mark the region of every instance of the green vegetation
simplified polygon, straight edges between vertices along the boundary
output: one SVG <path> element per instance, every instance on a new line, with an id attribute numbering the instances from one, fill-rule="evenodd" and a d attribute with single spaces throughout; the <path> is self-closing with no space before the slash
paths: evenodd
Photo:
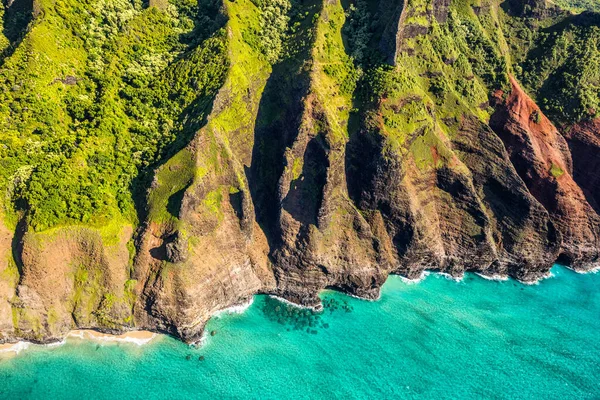
<path id="1" fill-rule="evenodd" d="M 522 64 L 522 80 L 537 96 L 538 102 L 545 112 L 562 122 L 576 122 L 586 118 L 593 118 L 600 115 L 600 70 L 598 66 L 600 62 L 600 26 L 573 26 L 568 28 L 541 35 L 536 41 L 535 46 Z"/>
<path id="2" fill-rule="evenodd" d="M 511 46 L 511 52 L 515 76 L 522 82 L 529 93 L 533 95 L 541 109 L 555 123 L 568 125 L 586 119 L 595 118 L 600 115 L 600 71 L 597 66 L 600 61 L 600 14 L 587 14 L 577 15 L 561 14 L 554 18 L 539 21 L 533 19 L 504 16 L 503 21 L 506 26 L 504 31 Z"/>
<path id="3" fill-rule="evenodd" d="M 101 224 L 120 215 L 135 224 L 137 217 L 134 200 L 143 199 L 152 168 L 185 144 L 203 122 L 205 113 L 226 71 L 224 31 L 219 28 L 224 18 L 218 14 L 218 3 L 208 0 L 197 3 L 187 0 L 173 0 L 164 11 L 154 7 L 144 8 L 141 1 L 117 1 L 91 0 L 83 2 L 65 0 L 60 2 L 40 1 L 43 12 L 33 23 L 22 44 L 6 59 L 0 72 L 2 89 L 0 93 L 0 128 L 4 133 L 0 141 L 0 183 L 8 189 L 4 208 L 11 214 L 25 212 L 32 227 L 38 230 L 65 223 Z"/>
<path id="4" fill-rule="evenodd" d="M 553 120 L 564 124 L 598 116 L 600 106 L 600 26 L 597 15 L 565 13 L 548 20 L 517 18 L 482 1 L 454 0 L 443 21 L 436 21 L 430 0 L 409 1 L 404 27 L 410 27 L 392 67 L 392 50 L 382 45 L 394 24 L 397 5 L 378 0 L 353 0 L 325 3 L 296 0 L 165 0 L 146 2 L 139 0 L 38 0 L 35 10 L 6 8 L 0 14 L 6 25 L 0 41 L 0 186 L 4 191 L 0 203 L 12 228 L 23 216 L 36 232 L 71 224 L 102 226 L 104 239 L 118 235 L 123 224 L 137 226 L 143 218 L 175 227 L 185 191 L 197 184 L 207 184 L 206 193 L 248 189 L 239 160 L 247 161 L 257 128 L 289 124 L 288 109 L 297 112 L 297 105 L 275 92 L 299 94 L 310 74 L 310 90 L 320 104 L 312 129 L 331 132 L 333 141 L 345 141 L 362 126 L 383 134 L 387 150 L 416 156 L 418 166 L 442 166 L 451 157 L 443 141 L 455 134 L 462 117 L 468 114 L 485 121 L 492 111 L 486 103 L 493 90 L 510 90 L 508 74 L 513 72 Z M 556 1 L 557 5 L 577 10 L 599 8 L 593 1 Z M 289 167 L 296 178 L 302 174 L 303 160 L 291 158 Z M 201 130 L 201 148 L 190 149 L 188 143 Z M 258 145 L 285 148 L 282 137 Z M 263 98 L 268 79 L 274 87 Z M 218 91 L 224 94 L 213 110 Z M 214 204 L 213 198 L 202 198 L 206 204 Z"/>
<path id="5" fill-rule="evenodd" d="M 554 3 L 565 9 L 569 9 L 576 12 L 580 12 L 585 10 L 600 11 L 600 3 L 596 0 L 554 0 Z"/>
<path id="6" fill-rule="evenodd" d="M 564 173 L 563 169 L 561 168 L 557 165 L 553 163 L 551 167 L 550 172 L 554 178 L 560 178 Z"/>
<path id="7" fill-rule="evenodd" d="M 396 66 L 392 67 L 383 61 L 389 57 L 377 52 L 382 33 L 372 30 L 366 21 L 361 22 L 363 16 L 371 13 L 371 20 L 382 20 L 391 10 L 381 10 L 367 2 L 357 1 L 349 9 L 348 15 L 355 15 L 357 19 L 350 21 L 344 31 L 349 38 L 350 54 L 356 54 L 355 63 L 362 72 L 355 98 L 364 113 L 361 117 L 365 125 L 385 136 L 386 153 L 411 154 L 418 168 L 440 167 L 448 164 L 453 156 L 445 143 L 446 138 L 456 134 L 458 123 L 465 114 L 473 115 L 484 121 L 488 119 L 491 111 L 486 103 L 492 91 L 498 89 L 509 90 L 506 58 L 497 16 L 493 9 L 476 16 L 469 1 L 454 1 L 455 6 L 449 12 L 445 22 L 439 22 L 434 18 L 423 18 L 429 7 L 428 1 L 421 0 L 412 2 L 405 20 L 415 26 L 412 30 L 424 32 L 406 38 L 396 60 Z"/>

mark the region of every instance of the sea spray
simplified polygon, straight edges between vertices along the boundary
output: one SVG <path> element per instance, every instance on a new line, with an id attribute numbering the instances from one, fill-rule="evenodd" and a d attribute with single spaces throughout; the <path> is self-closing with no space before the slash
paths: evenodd
<path id="1" fill-rule="evenodd" d="M 212 314 L 212 318 L 219 318 L 225 315 L 232 314 L 241 314 L 245 312 L 252 305 L 254 301 L 254 296 L 249 299 L 241 303 L 219 310 Z"/>
<path id="2" fill-rule="evenodd" d="M 402 281 L 403 282 L 407 284 L 417 284 L 421 282 L 427 278 L 430 274 L 430 272 L 428 271 L 422 271 L 419 277 L 413 279 L 405 277 L 401 275 L 397 275 Z"/>
<path id="3" fill-rule="evenodd" d="M 477 272 L 474 274 L 486 280 L 500 282 L 504 282 L 509 280 L 510 278 L 506 275 L 495 274 L 493 275 L 488 275 L 481 273 Z"/>

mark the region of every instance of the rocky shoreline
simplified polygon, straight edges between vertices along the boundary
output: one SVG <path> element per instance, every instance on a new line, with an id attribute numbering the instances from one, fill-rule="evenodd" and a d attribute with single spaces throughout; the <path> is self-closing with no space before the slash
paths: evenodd
<path id="1" fill-rule="evenodd" d="M 172 336 L 172 332 L 156 329 L 152 327 L 139 327 L 121 330 L 90 327 L 90 328 L 83 327 L 68 331 L 63 337 L 55 337 L 38 340 L 30 340 L 22 338 L 16 338 L 0 341 L 0 353 L 17 353 L 31 345 L 61 345 L 68 337 L 86 340 L 113 342 L 125 342 L 140 345 L 148 343 L 157 335 L 167 335 Z M 207 320 L 202 322 L 202 327 L 195 336 L 187 338 L 174 337 L 192 346 L 201 346 L 209 334 L 213 335 L 214 333 L 205 331 L 204 327 L 209 319 L 228 313 L 242 313 L 253 304 L 253 297 L 247 300 L 226 306 L 212 314 Z M 320 301 L 318 305 L 297 303 L 273 294 L 258 292 L 254 294 L 268 296 L 290 307 L 309 310 L 317 315 L 325 309 Z M 411 284 L 417 284 L 431 274 L 437 274 L 455 282 L 461 282 L 465 275 L 455 276 L 435 271 L 424 271 L 418 279 L 411 279 L 395 274 L 390 275 L 398 276 L 405 282 Z M 534 280 L 524 281 L 514 279 L 524 285 L 537 285 L 540 281 L 554 277 L 549 271 L 548 273 Z M 496 275 L 488 276 L 478 273 L 474 273 L 483 279 L 497 281 L 506 281 L 514 278 L 507 275 L 503 276 Z M 380 297 L 380 289 L 376 297 L 362 297 L 346 292 L 340 291 L 340 293 L 365 301 L 378 301 Z M 600 266 L 592 270 L 570 269 L 577 273 L 596 273 L 600 271 Z"/>
<path id="2" fill-rule="evenodd" d="M 546 276 L 556 261 L 580 272 L 600 267 L 600 208 L 598 204 L 600 123 L 595 110 L 583 110 L 588 117 L 568 123 L 546 115 L 520 80 L 507 48 L 514 26 L 534 30 L 548 23 L 557 29 L 597 24 L 594 14 L 577 18 L 543 0 L 528 0 L 528 6 L 496 0 L 460 6 L 448 0 L 420 0 L 402 7 L 386 0 L 374 0 L 372 22 L 360 18 L 342 1 L 294 2 L 289 18 L 289 41 L 298 45 L 273 62 L 248 35 L 269 12 L 249 0 L 222 1 L 209 13 L 219 31 L 195 47 L 183 68 L 178 60 L 165 66 L 165 74 L 184 74 L 181 90 L 193 97 L 201 80 L 207 80 L 202 46 L 210 46 L 212 57 L 222 57 L 222 79 L 209 97 L 196 97 L 182 113 L 178 124 L 194 120 L 193 132 L 148 172 L 151 176 L 126 218 L 119 207 L 89 224 L 87 215 L 72 223 L 47 227 L 31 223 L 36 214 L 23 203 L 0 224 L 0 272 L 0 343 L 23 340 L 42 343 L 61 340 L 75 327 L 115 334 L 141 329 L 168 334 L 190 343 L 201 339 L 207 319 L 225 307 L 246 303 L 256 294 L 269 294 L 306 307 L 319 308 L 319 291 L 331 288 L 361 298 L 376 299 L 389 273 L 416 280 L 430 270 L 458 279 L 466 272 L 533 282 Z M 50 7 L 33 23 L 34 27 L 62 16 Z M 94 152 L 88 164 L 98 164 L 111 158 Z M 374 61 L 362 56 L 368 48 L 376 52 Z M 141 16 L 162 11 L 139 9 Z M 72 161 L 83 169 L 86 157 Z M 67 200 L 56 202 L 56 207 L 67 207 Z M 13 184 L 22 184 L 20 176 L 15 175 Z M 26 165 L 23 174 L 35 173 Z M 369 41 L 361 44 L 368 30 Z"/>

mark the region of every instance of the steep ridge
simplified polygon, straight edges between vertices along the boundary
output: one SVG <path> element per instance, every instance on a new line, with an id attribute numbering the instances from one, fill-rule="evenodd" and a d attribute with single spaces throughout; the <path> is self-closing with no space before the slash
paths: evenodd
<path id="1" fill-rule="evenodd" d="M 326 287 L 336 287 L 357 295 L 373 298 L 378 295 L 378 289 L 385 279 L 386 259 L 376 252 L 377 240 L 368 224 L 349 198 L 345 178 L 345 149 L 355 70 L 351 60 L 345 52 L 341 31 L 344 24 L 344 10 L 340 4 L 326 1 L 315 20 L 313 45 L 307 63 L 309 68 L 307 93 L 302 100 L 300 122 L 297 132 L 291 132 L 290 144 L 281 160 L 271 159 L 272 164 L 283 163 L 284 170 L 278 182 L 278 205 L 281 209 L 277 219 L 276 237 L 271 251 L 277 280 L 277 294 L 306 304 L 318 304 L 317 292 Z"/>
<path id="2" fill-rule="evenodd" d="M 382 213 L 399 258 L 397 272 L 411 276 L 419 275 L 425 269 L 436 269 L 458 276 L 468 270 L 491 274 L 510 274 L 525 280 L 534 279 L 545 273 L 554 261 L 559 240 L 546 212 L 528 192 L 504 155 L 502 146 L 491 130 L 481 121 L 486 115 L 484 80 L 473 75 L 473 69 L 479 66 L 481 75 L 493 85 L 502 85 L 503 75 L 496 75 L 499 50 L 490 46 L 488 35 L 477 37 L 458 35 L 462 18 L 479 23 L 479 18 L 496 18 L 493 8 L 473 10 L 463 10 L 464 15 L 454 14 L 449 17 L 444 6 L 428 18 L 428 26 L 412 23 L 427 12 L 415 6 L 404 15 L 409 33 L 404 35 L 403 48 L 396 62 L 398 69 L 387 72 L 388 87 L 371 112 L 363 119 L 368 122 L 356 141 L 357 153 L 351 162 L 358 165 L 359 177 L 354 183 L 356 200 L 361 208 Z M 488 55 L 478 66 L 467 59 L 469 40 L 476 41 Z M 521 206 L 510 211 L 506 205 L 498 204 L 508 200 L 512 194 Z M 521 239 L 525 234 L 532 239 L 524 243 Z M 469 81 L 469 87 L 460 86 Z"/>
<path id="3" fill-rule="evenodd" d="M 596 119 L 591 121 L 584 121 L 573 126 L 566 131 L 564 135 L 569 145 L 573 160 L 573 178 L 583 190 L 587 200 L 597 213 L 600 213 L 600 192 L 597 187 L 600 183 L 600 120 Z"/>
<path id="4" fill-rule="evenodd" d="M 319 306 L 318 291 L 330 287 L 362 297 L 376 298 L 389 272 L 417 278 L 427 268 L 459 277 L 466 271 L 533 281 L 545 275 L 558 258 L 578 271 L 597 267 L 600 248 L 600 218 L 598 214 L 598 126 L 591 96 L 583 95 L 563 109 L 559 97 L 538 106 L 512 75 L 516 74 L 533 96 L 543 96 L 553 78 L 566 82 L 564 56 L 535 70 L 543 46 L 557 47 L 561 42 L 545 31 L 574 32 L 579 44 L 596 34 L 595 17 L 565 14 L 546 1 L 513 2 L 452 0 L 352 0 L 265 0 L 149 2 L 146 6 L 125 0 L 110 4 L 95 0 L 76 5 L 82 9 L 95 5 L 99 11 L 83 21 L 70 16 L 62 5 L 40 0 L 27 23 L 5 37 L 13 43 L 3 54 L 4 106 L 1 182 L 7 193 L 2 199 L 4 225 L 0 231 L 0 264 L 0 342 L 22 339 L 45 342 L 60 339 L 73 327 L 93 328 L 111 332 L 143 328 L 169 333 L 190 342 L 199 339 L 207 318 L 220 309 L 246 301 L 255 293 L 273 294 L 304 305 Z M 47 40 L 69 48 L 67 56 L 45 55 Z M 510 27 L 523 29 L 522 50 L 513 48 Z M 576 79 L 593 83 L 596 76 L 587 69 Z M 596 50 L 588 45 L 585 60 L 593 64 Z M 112 22 L 108 30 L 97 24 L 102 18 Z M 147 47 L 138 39 L 153 36 Z M 33 117 L 30 110 L 51 110 Z M 531 71 L 540 71 L 540 80 L 532 79 Z"/>
<path id="5" fill-rule="evenodd" d="M 140 238 L 140 247 L 134 267 L 134 273 L 141 296 L 136 306 L 135 319 L 144 326 L 150 326 L 190 340 L 200 335 L 204 324 L 211 314 L 224 307 L 247 300 L 264 286 L 272 286 L 273 277 L 267 257 L 268 249 L 265 236 L 255 223 L 254 211 L 244 168 L 250 164 L 253 131 L 258 109 L 258 102 L 271 68 L 243 39 L 246 21 L 257 21 L 259 10 L 249 0 L 225 4 L 224 12 L 228 20 L 221 40 L 226 40 L 226 55 L 229 65 L 223 85 L 217 93 L 205 126 L 196 134 L 191 143 L 158 169 L 148 199 L 150 208 L 148 220 Z"/>
<path id="6" fill-rule="evenodd" d="M 497 100 L 502 103 L 490 120 L 490 124 L 504 142 L 513 164 L 533 195 L 549 212 L 553 222 L 562 235 L 561 257 L 572 267 L 585 270 L 596 267 L 599 261 L 600 235 L 600 218 L 586 200 L 583 192 L 572 178 L 573 169 L 571 155 L 566 141 L 558 131 L 535 104 L 523 91 L 515 80 L 511 78 L 512 90 L 510 95 L 505 101 Z"/>

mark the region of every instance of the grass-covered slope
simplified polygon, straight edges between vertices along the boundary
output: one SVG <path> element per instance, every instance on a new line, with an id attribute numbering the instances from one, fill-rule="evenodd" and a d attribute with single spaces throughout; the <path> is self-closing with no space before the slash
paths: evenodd
<path id="1" fill-rule="evenodd" d="M 600 11 L 600 4 L 595 0 L 554 0 L 554 3 L 565 9 L 572 10 L 576 12 L 579 12 L 587 10 L 594 11 Z"/>
<path id="2" fill-rule="evenodd" d="M 19 300 L 11 300 L 11 289 L 7 288 L 6 295 L 11 304 L 15 328 L 31 337 L 59 335 L 73 324 L 112 327 L 131 323 L 133 281 L 130 277 L 135 247 L 132 238 L 133 230 L 147 213 L 146 192 L 153 178 L 153 169 L 185 146 L 204 123 L 216 92 L 223 82 L 227 66 L 224 21 L 217 3 L 176 2 L 145 5 L 140 2 L 70 2 L 36 1 L 30 10 L 22 7 L 24 2 L 14 2 L 6 11 L 9 44 L 2 58 L 2 135 L 0 179 L 5 190 L 2 199 L 4 222 L 14 233 L 9 263 L 15 264 L 19 272 Z M 63 285 L 82 295 L 62 295 L 48 287 L 50 282 Z M 85 319 L 76 317 L 81 306 L 88 309 Z M 105 315 L 111 312 L 117 315 L 112 323 Z"/>
<path id="3" fill-rule="evenodd" d="M 136 223 L 135 196 L 145 192 L 145 187 L 137 188 L 150 169 L 177 146 L 182 146 L 203 120 L 202 114 L 219 84 L 223 71 L 223 59 L 219 59 L 220 45 L 219 21 L 210 18 L 219 6 L 180 1 L 161 8 L 144 6 L 141 2 L 120 1 L 60 2 L 36 0 L 30 12 L 35 14 L 30 23 L 18 28 L 28 32 L 10 46 L 17 46 L 2 61 L 1 79 L 2 161 L 0 178 L 8 192 L 2 202 L 12 221 L 23 213 L 31 227 L 39 231 L 60 224 L 81 223 L 103 225 L 108 219 L 120 218 Z M 6 12 L 7 17 L 12 8 L 26 2 L 15 2 Z"/>
<path id="4" fill-rule="evenodd" d="M 535 98 L 542 109 L 558 124 L 569 125 L 585 119 L 593 119 L 599 117 L 600 103 L 600 96 L 598 88 L 600 77 L 597 66 L 600 59 L 600 14 L 589 12 L 575 15 L 567 12 L 554 12 L 552 16 L 542 20 L 525 16 L 514 15 L 512 9 L 506 8 L 503 19 L 505 26 L 504 33 L 511 46 L 512 59 L 515 75 Z"/>
<path id="5" fill-rule="evenodd" d="M 563 11 L 550 1 L 448 0 L 149 0 L 38 0 L 14 1 L 2 9 L 3 30 L 0 41 L 0 202 L 3 225 L 0 238 L 0 328 L 5 336 L 42 340 L 59 337 L 75 326 L 116 330 L 142 327 L 169 332 L 189 340 L 197 338 L 211 313 L 263 291 L 307 304 L 318 303 L 317 292 L 327 286 L 373 298 L 390 271 L 416 277 L 423 269 L 437 269 L 457 276 L 469 269 L 490 275 L 509 275 L 528 280 L 542 276 L 559 256 L 581 268 L 591 268 L 598 259 L 596 204 L 592 202 L 596 175 L 584 174 L 586 162 L 570 156 L 572 151 L 595 166 L 593 141 L 599 107 L 598 17 L 595 13 Z M 572 149 L 552 123 L 564 129 Z M 583 4 L 564 5 L 580 12 Z"/>

